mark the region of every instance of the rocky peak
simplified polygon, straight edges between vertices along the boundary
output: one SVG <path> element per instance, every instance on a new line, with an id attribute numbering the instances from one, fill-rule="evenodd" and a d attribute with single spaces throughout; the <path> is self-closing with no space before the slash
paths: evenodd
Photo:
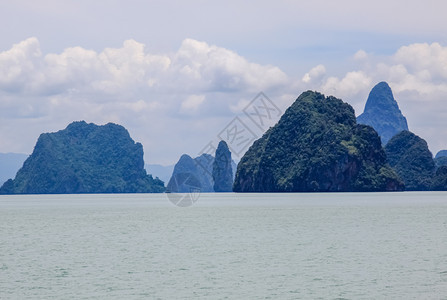
<path id="1" fill-rule="evenodd" d="M 372 89 L 368 97 L 363 114 L 357 117 L 357 121 L 358 123 L 372 126 L 378 133 L 381 138 L 383 144 L 385 144 L 396 134 L 404 130 L 408 130 L 407 121 L 400 110 L 397 102 L 394 98 L 391 88 L 386 82 L 380 82 Z"/>

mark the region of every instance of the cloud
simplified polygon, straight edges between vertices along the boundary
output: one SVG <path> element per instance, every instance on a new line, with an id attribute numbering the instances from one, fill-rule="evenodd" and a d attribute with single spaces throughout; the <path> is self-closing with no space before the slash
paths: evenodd
<path id="1" fill-rule="evenodd" d="M 187 88 L 192 89 L 200 89 L 204 91 L 221 91 L 225 92 L 246 90 L 257 91 L 275 86 L 284 85 L 288 80 L 287 75 L 278 68 L 270 65 L 261 65 L 254 63 L 248 61 L 234 52 L 227 49 L 215 46 L 211 46 L 206 43 L 186 38 L 183 42 L 178 52 L 174 55 L 173 60 L 172 71 L 177 74 L 175 83 L 179 81 L 188 83 Z"/>
<path id="2" fill-rule="evenodd" d="M 313 68 L 307 73 L 303 76 L 302 81 L 305 83 L 311 83 L 316 82 L 321 80 L 326 73 L 326 68 L 323 66 L 325 65 L 320 64 Z"/>
<path id="3" fill-rule="evenodd" d="M 0 88 L 4 91 L 16 92 L 40 95 L 50 95 L 66 93 L 70 91 L 85 93 L 102 93 L 110 95 L 120 94 L 133 95 L 136 90 L 145 91 L 163 91 L 192 93 L 198 91 L 212 92 L 249 90 L 255 91 L 285 84 L 289 78 L 277 67 L 252 63 L 234 52 L 227 49 L 190 39 L 185 39 L 176 53 L 159 55 L 145 52 L 145 45 L 133 40 L 126 40 L 121 48 L 106 48 L 100 53 L 80 47 L 67 48 L 60 54 L 52 53 L 42 56 L 37 38 L 30 38 L 15 45 L 9 50 L 0 53 L 0 61 L 2 68 L 0 72 Z"/>
<path id="4" fill-rule="evenodd" d="M 181 104 L 181 108 L 179 109 L 183 112 L 196 112 L 199 108 L 201 104 L 205 101 L 205 95 L 189 95 Z"/>
<path id="5" fill-rule="evenodd" d="M 426 80 L 434 80 L 438 81 L 447 79 L 447 47 L 443 47 L 438 43 L 426 44 L 428 43 L 419 43 L 401 47 L 396 53 L 393 58 L 395 62 L 407 66 L 410 72 L 414 73 L 427 72 L 431 76 Z"/>
<path id="6" fill-rule="evenodd" d="M 38 81 L 41 75 L 39 68 L 39 64 L 42 56 L 38 40 L 35 38 L 30 38 L 15 45 L 9 50 L 0 53 L 0 89 L 10 92 L 22 91 L 26 91 L 30 82 Z"/>
<path id="7" fill-rule="evenodd" d="M 321 89 L 323 92 L 343 98 L 356 96 L 358 94 L 371 86 L 372 80 L 365 72 L 361 71 L 352 71 L 347 73 L 344 77 L 340 79 L 336 77 L 329 77 L 321 87 Z"/>
<path id="8" fill-rule="evenodd" d="M 213 134 L 221 130 L 220 126 L 233 116 L 232 107 L 242 99 L 252 97 L 260 91 L 280 90 L 290 83 L 290 78 L 277 67 L 253 63 L 233 51 L 192 39 L 185 39 L 177 51 L 163 54 L 148 52 L 145 45 L 134 40 L 127 40 L 118 48 L 106 48 L 99 52 L 81 47 L 69 47 L 58 53 L 43 53 L 37 38 L 29 38 L 0 53 L 0 123 L 2 130 L 0 134 L 0 151 L 30 152 L 39 133 L 59 130 L 74 120 L 82 119 L 100 124 L 115 122 L 125 125 L 145 145 L 153 145 L 156 140 L 159 147 L 179 151 L 189 146 L 173 147 L 173 141 L 168 139 L 188 141 L 200 148 L 202 142 L 195 141 L 206 139 L 207 134 L 185 133 L 187 128 L 205 128 Z M 154 130 L 155 126 L 162 126 L 164 131 Z M 160 155 L 170 155 L 168 151 L 161 151 Z M 149 148 L 146 153 L 153 152 L 155 148 Z M 32 125 L 34 130 L 25 130 Z M 11 134 L 4 130 L 13 130 Z"/>
<path id="9" fill-rule="evenodd" d="M 354 59 L 357 60 L 362 60 L 367 59 L 368 55 L 364 50 L 361 50 L 357 51 L 354 55 Z"/>

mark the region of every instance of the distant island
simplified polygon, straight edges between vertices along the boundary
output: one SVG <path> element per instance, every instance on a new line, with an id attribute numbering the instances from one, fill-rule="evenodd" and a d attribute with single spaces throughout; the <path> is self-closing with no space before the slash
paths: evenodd
<path id="1" fill-rule="evenodd" d="M 22 168 L 18 171 L 16 177 L 5 182 L 0 189 L 0 194 L 45 194 L 94 193 L 135 193 L 164 192 L 165 188 L 162 181 L 147 174 L 144 168 L 142 144 L 134 142 L 125 128 L 119 125 L 111 123 L 101 126 L 81 121 L 71 123 L 66 129 L 53 133 L 47 133 L 41 134 L 31 155 L 24 163 Z"/>
<path id="2" fill-rule="evenodd" d="M 193 190 L 210 193 L 211 192 L 231 192 L 233 184 L 236 167 L 236 163 L 232 160 L 230 151 L 226 142 L 220 141 L 215 153 L 215 156 L 205 153 L 195 158 L 193 158 L 187 154 L 183 154 L 175 165 L 170 179 L 167 185 L 167 192 L 174 193 L 187 193 Z"/>

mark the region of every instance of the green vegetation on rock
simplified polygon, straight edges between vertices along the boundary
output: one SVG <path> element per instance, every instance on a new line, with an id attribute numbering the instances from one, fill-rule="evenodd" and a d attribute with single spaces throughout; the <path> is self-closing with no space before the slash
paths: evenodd
<path id="1" fill-rule="evenodd" d="M 402 131 L 402 132 L 393 137 L 387 144 L 385 148 L 389 164 L 393 167 L 405 184 L 406 190 L 412 191 L 419 191 L 430 190 L 432 183 L 432 179 L 435 173 L 435 166 L 432 155 L 425 140 L 414 134 L 408 131 Z"/>
<path id="2" fill-rule="evenodd" d="M 30 157 L 24 162 L 23 166 L 18 172 L 14 180 L 9 180 L 0 188 L 0 193 L 5 194 L 92 193 L 129 193 L 164 192 L 164 183 L 157 178 L 155 179 L 144 170 L 143 151 L 142 145 L 133 141 L 125 127 L 111 123 L 101 126 L 82 121 L 69 124 L 66 129 L 53 133 L 47 133 L 41 134 Z"/>
<path id="3" fill-rule="evenodd" d="M 432 183 L 431 190 L 438 191 L 447 191 L 447 166 L 442 166 L 437 169 L 437 170 L 434 178 Z"/>
<path id="4" fill-rule="evenodd" d="M 353 108 L 348 104 L 334 97 L 327 97 L 317 92 L 307 91 L 300 95 L 296 101 L 289 107 L 276 125 L 268 130 L 265 134 L 252 145 L 241 160 L 238 166 L 233 190 L 237 192 L 307 192 L 362 191 L 394 191 L 403 189 L 403 185 L 396 174 L 387 163 L 385 154 L 379 137 L 372 127 L 364 125 L 357 125 Z"/>

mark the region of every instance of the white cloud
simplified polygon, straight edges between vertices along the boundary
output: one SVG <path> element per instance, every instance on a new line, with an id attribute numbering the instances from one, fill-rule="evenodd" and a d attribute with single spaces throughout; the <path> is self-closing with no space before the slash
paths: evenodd
<path id="1" fill-rule="evenodd" d="M 201 104 L 205 101 L 205 95 L 189 95 L 181 104 L 181 108 L 180 108 L 182 112 L 196 112 L 199 108 Z"/>
<path id="2" fill-rule="evenodd" d="M 324 65 L 320 64 L 313 68 L 307 73 L 303 76 L 302 81 L 305 83 L 312 83 L 320 81 L 326 73 L 326 69 Z"/>
<path id="3" fill-rule="evenodd" d="M 288 80 L 287 76 L 278 68 L 273 66 L 267 65 L 262 66 L 248 61 L 234 52 L 227 49 L 215 46 L 211 46 L 206 43 L 190 39 L 185 39 L 173 59 L 172 71 L 177 75 L 175 83 L 184 82 L 188 83 L 187 88 L 200 89 L 207 91 L 239 91 L 244 90 L 257 91 L 275 86 L 286 84 Z"/>
<path id="4" fill-rule="evenodd" d="M 197 91 L 256 91 L 268 89 L 272 87 L 286 84 L 288 80 L 287 76 L 277 67 L 252 63 L 232 51 L 205 43 L 190 39 L 184 40 L 179 50 L 173 54 L 157 55 L 145 52 L 145 45 L 132 40 L 126 40 L 121 48 L 106 48 L 100 53 L 80 47 L 67 48 L 60 54 L 52 53 L 42 56 L 38 40 L 33 37 L 13 46 L 10 50 L 0 53 L 0 88 L 4 91 L 26 92 L 32 94 L 58 94 L 65 93 L 70 90 L 83 93 L 100 92 L 111 95 L 120 94 L 134 94 L 136 90 L 157 90 L 161 91 L 193 93 Z"/>
<path id="5" fill-rule="evenodd" d="M 26 91 L 30 82 L 38 81 L 40 77 L 39 63 L 42 55 L 40 50 L 39 41 L 35 38 L 30 38 L 15 45 L 9 50 L 0 53 L 0 89 L 13 92 L 20 91 Z"/>
<path id="6" fill-rule="evenodd" d="M 363 50 L 361 50 L 357 51 L 354 55 L 354 59 L 357 60 L 363 60 L 368 58 L 368 54 Z"/>
<path id="7" fill-rule="evenodd" d="M 40 132 L 55 131 L 65 127 L 70 121 L 83 119 L 100 124 L 115 122 L 122 124 L 137 134 L 134 138 L 153 148 L 146 149 L 146 153 L 157 152 L 161 161 L 172 153 L 158 150 L 169 148 L 176 153 L 193 145 L 173 148 L 174 141 L 195 141 L 195 147 L 202 147 L 201 143 L 206 143 L 207 136 L 218 133 L 233 114 L 232 107 L 239 101 L 255 95 L 260 91 L 280 90 L 290 82 L 288 76 L 275 66 L 256 64 L 230 50 L 191 39 L 185 39 L 176 53 L 156 54 L 147 51 L 145 45 L 134 40 L 126 40 L 120 48 L 107 48 L 100 52 L 80 47 L 70 47 L 59 53 L 42 53 L 37 38 L 29 38 L 0 53 L 0 141 L 0 152 L 30 152 Z M 196 135 L 186 129 L 197 127 L 211 132 L 207 134 Z M 154 129 L 164 127 L 163 132 Z M 170 164 L 176 158 L 170 157 Z M 27 130 L 31 125 L 34 130 Z"/>
<path id="8" fill-rule="evenodd" d="M 361 92 L 370 87 L 372 82 L 371 78 L 366 74 L 362 71 L 353 71 L 347 73 L 344 77 L 340 79 L 336 77 L 329 77 L 321 87 L 321 90 L 325 93 L 337 96 L 342 98 L 351 97 L 357 95 Z"/>
<path id="9" fill-rule="evenodd" d="M 404 46 L 399 49 L 394 56 L 394 61 L 403 65 L 407 66 L 410 72 L 417 73 L 423 71 L 429 72 L 430 76 L 429 80 L 447 80 L 447 47 L 443 47 L 438 43 L 426 44 L 428 43 L 418 43 L 407 46 Z"/>

